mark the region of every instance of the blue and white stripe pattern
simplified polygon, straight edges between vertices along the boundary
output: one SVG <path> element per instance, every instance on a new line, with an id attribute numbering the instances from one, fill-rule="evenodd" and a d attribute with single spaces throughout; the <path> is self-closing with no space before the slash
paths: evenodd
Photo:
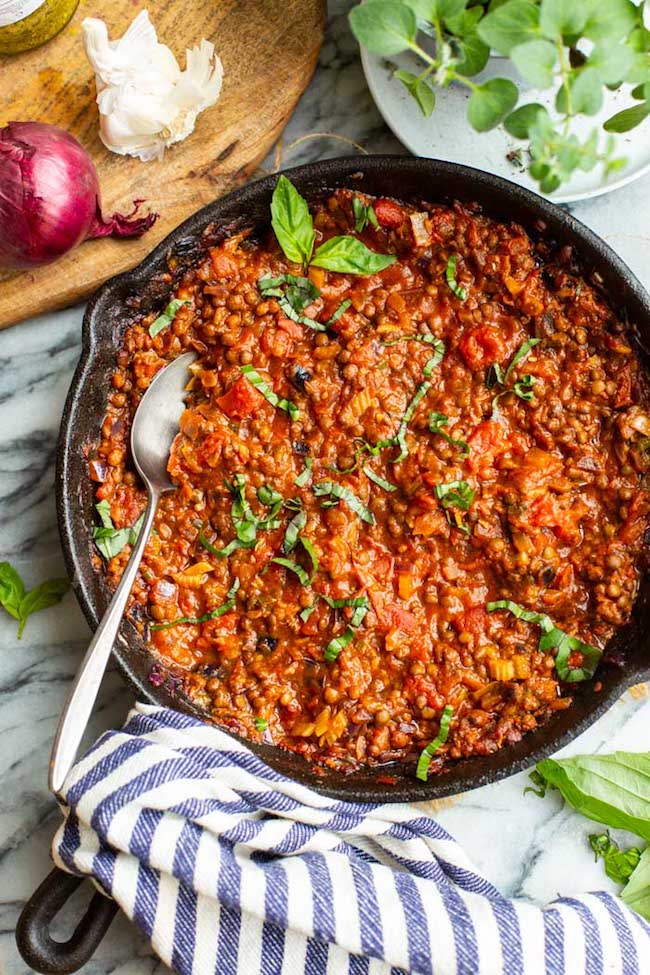
<path id="1" fill-rule="evenodd" d="M 544 908 L 505 898 L 474 869 L 455 840 L 434 821 L 407 804 L 368 805 L 332 800 L 284 778 L 220 730 L 172 710 L 138 705 L 122 730 L 106 733 L 70 774 L 62 797 L 65 819 L 52 844 L 55 862 L 66 871 L 91 876 L 144 932 L 163 961 L 182 975 L 394 975 L 404 972 L 435 975 L 644 975 L 650 972 L 650 925 L 606 892 L 559 899 Z"/>

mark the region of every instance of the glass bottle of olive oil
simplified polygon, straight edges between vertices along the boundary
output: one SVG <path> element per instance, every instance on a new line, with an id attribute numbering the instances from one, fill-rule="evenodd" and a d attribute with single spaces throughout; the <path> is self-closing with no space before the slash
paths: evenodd
<path id="1" fill-rule="evenodd" d="M 0 54 L 14 54 L 34 48 L 50 40 L 67 24 L 77 7 L 80 0 L 0 0 Z"/>

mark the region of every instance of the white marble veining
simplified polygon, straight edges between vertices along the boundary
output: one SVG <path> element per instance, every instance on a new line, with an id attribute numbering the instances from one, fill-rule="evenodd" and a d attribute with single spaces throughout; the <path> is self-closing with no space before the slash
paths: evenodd
<path id="1" fill-rule="evenodd" d="M 0 612 L 0 974 L 19 975 L 29 971 L 16 953 L 13 931 L 22 903 L 49 870 L 49 842 L 59 816 L 46 785 L 46 763 L 56 719 L 90 634 L 74 599 L 70 594 L 61 605 L 30 618 L 22 642 L 16 641 L 14 621 Z M 64 398 L 80 350 L 81 307 L 18 325 L 0 335 L 0 559 L 11 559 L 29 584 L 64 571 L 55 521 L 53 481 L 56 438 Z M 527 777 L 523 774 L 440 804 L 434 814 L 464 845 L 478 866 L 505 892 L 541 902 L 562 894 L 612 885 L 594 860 L 585 839 L 594 826 L 563 807 L 555 796 L 543 800 L 522 793 Z M 318 70 L 285 132 L 284 147 L 307 133 L 330 132 L 351 139 L 372 153 L 404 151 L 384 125 L 369 96 L 345 15 L 351 0 L 334 0 Z M 606 197 L 571 207 L 573 213 L 608 240 L 646 285 L 650 287 L 650 176 Z M 625 695 L 607 714 L 568 748 L 572 753 L 647 748 L 650 737 L 650 698 L 646 687 Z M 140 975 L 164 970 L 147 944 L 124 918 L 117 919 L 86 973 Z M 92 733 L 121 722 L 132 699 L 117 674 L 111 672 L 104 682 Z M 283 154 L 283 164 L 292 165 L 353 150 L 334 139 L 308 139 Z M 265 168 L 275 166 L 272 154 Z"/>

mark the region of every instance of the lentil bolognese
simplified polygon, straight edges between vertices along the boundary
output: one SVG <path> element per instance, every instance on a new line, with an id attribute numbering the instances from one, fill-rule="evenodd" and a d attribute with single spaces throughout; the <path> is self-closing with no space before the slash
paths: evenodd
<path id="1" fill-rule="evenodd" d="M 168 470 L 179 489 L 162 497 L 128 610 L 164 666 L 209 717 L 234 732 L 297 752 L 312 762 L 344 771 L 394 761 L 412 762 L 420 779 L 461 757 L 488 754 L 515 741 L 571 702 L 576 681 L 593 680 L 609 638 L 629 619 L 640 581 L 650 509 L 646 472 L 650 455 L 650 398 L 646 378 L 626 327 L 598 286 L 585 277 L 570 247 L 556 248 L 542 233 L 494 219 L 472 205 L 411 204 L 339 190 L 309 208 L 286 179 L 274 193 L 272 230 L 238 234 L 211 249 L 180 277 L 168 307 L 132 323 L 121 340 L 99 444 L 89 454 L 101 525 L 93 531 L 112 587 L 120 580 L 146 499 L 127 454 L 130 423 L 142 393 L 164 363 L 192 348 L 198 352 Z"/>

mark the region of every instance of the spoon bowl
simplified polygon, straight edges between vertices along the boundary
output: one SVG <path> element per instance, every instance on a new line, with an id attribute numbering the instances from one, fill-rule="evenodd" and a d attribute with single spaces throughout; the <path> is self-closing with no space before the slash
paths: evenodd
<path id="1" fill-rule="evenodd" d="M 81 664 L 59 721 L 51 754 L 49 778 L 50 789 L 55 793 L 60 793 L 66 777 L 72 766 L 90 717 L 124 612 L 151 530 L 161 493 L 175 489 L 167 471 L 170 453 L 182 411 L 189 366 L 196 358 L 196 353 L 190 352 L 182 355 L 166 366 L 155 376 L 142 398 L 135 414 L 131 432 L 131 448 L 134 462 L 147 490 L 148 500 L 141 527 L 119 584 Z"/>

